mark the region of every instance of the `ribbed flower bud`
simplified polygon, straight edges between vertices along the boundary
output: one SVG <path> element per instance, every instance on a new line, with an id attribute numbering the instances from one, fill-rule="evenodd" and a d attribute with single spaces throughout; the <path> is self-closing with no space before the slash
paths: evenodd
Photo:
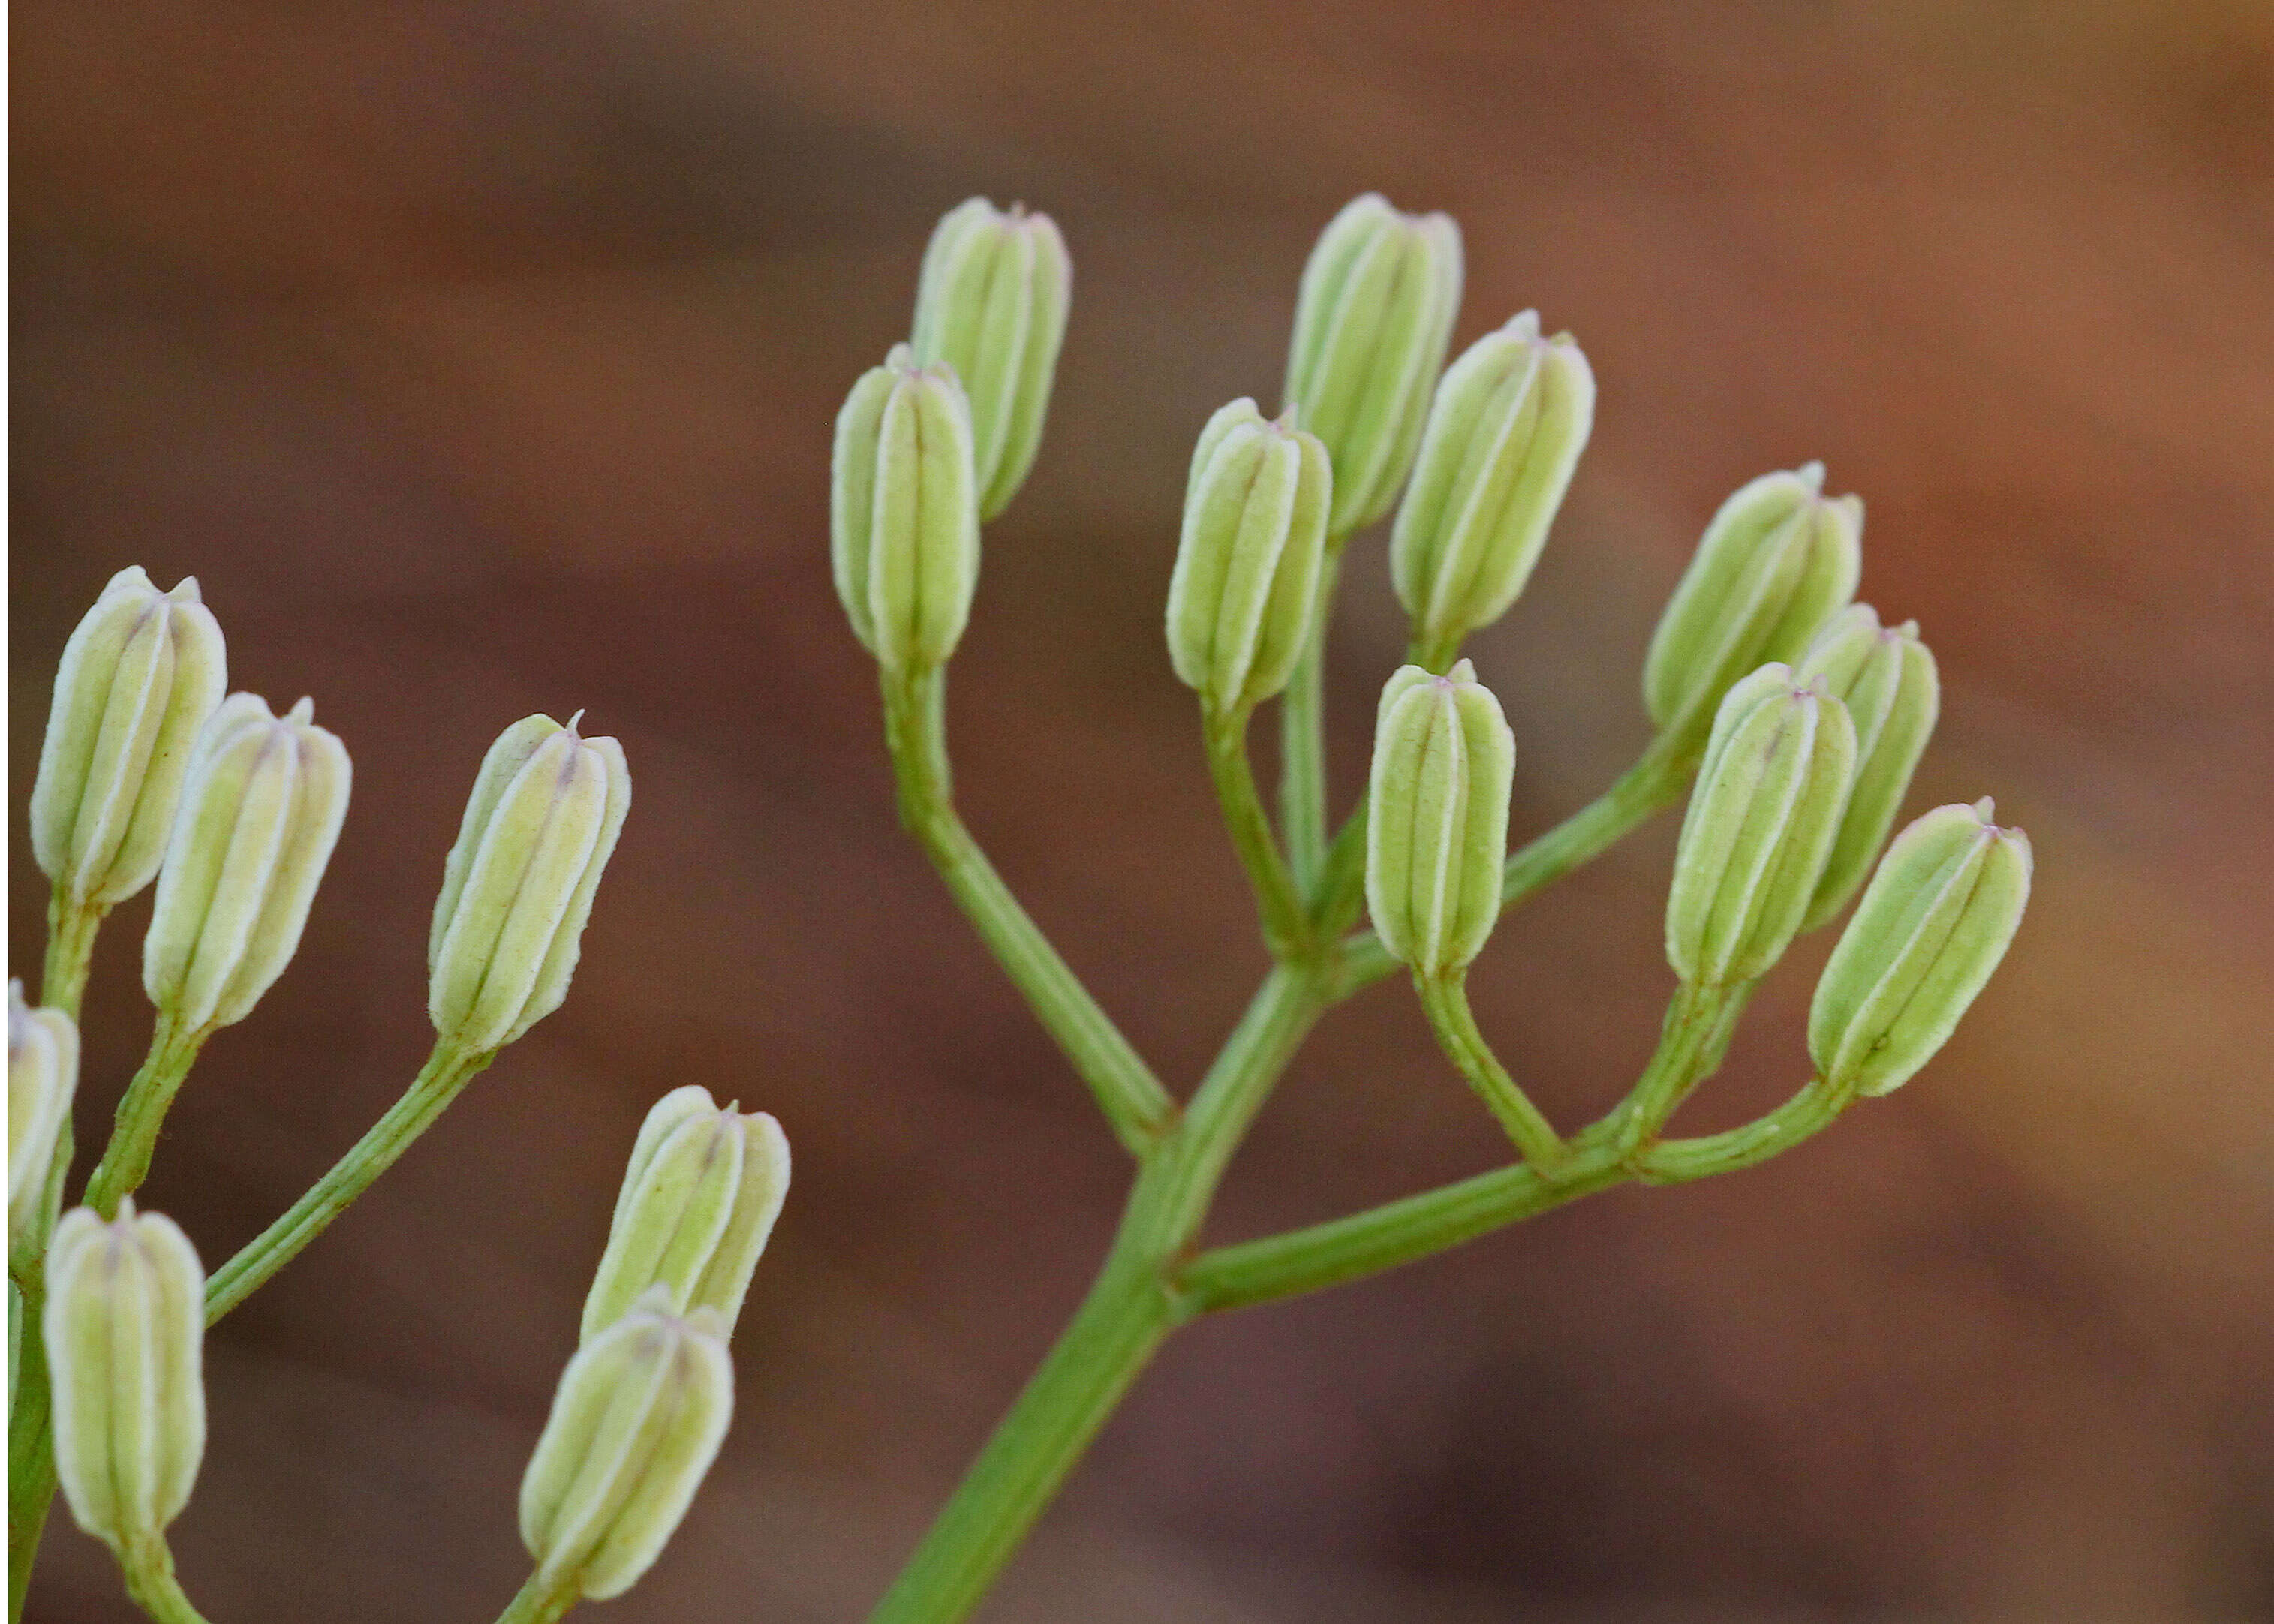
<path id="1" fill-rule="evenodd" d="M 490 1051 L 514 1041 L 561 1004 L 576 966 L 595 889 L 619 837 L 632 791 L 623 753 L 614 738 L 581 738 L 572 719 L 567 727 L 540 714 L 519 720 L 500 735 L 485 757 L 445 869 L 430 934 L 430 1016 L 440 1035 L 471 1054 Z"/>
<path id="2" fill-rule="evenodd" d="M 48 1251 L 44 1338 L 52 1385 L 54 1452 L 60 1484 L 78 1525 L 122 1553 L 155 1539 L 188 1503 L 205 1442 L 205 1402 L 201 1375 L 204 1274 L 192 1245 L 171 1220 L 154 1213 L 138 1214 L 129 1197 L 109 1224 L 86 1207 L 63 1215 Z"/>
<path id="3" fill-rule="evenodd" d="M 1380 703 L 1369 790 L 1367 883 L 1368 910 L 1389 953 L 1421 974 L 1447 975 L 1468 965 L 1482 948 L 1499 915 L 1515 749 L 1513 736 L 1495 695 L 1476 681 L 1471 662 L 1463 659 L 1440 677 L 1415 665 L 1403 666 L 1387 682 Z"/>
<path id="4" fill-rule="evenodd" d="M 1854 730 L 1844 706 L 1818 688 L 1796 688 L 1790 668 L 1773 663 L 1736 684 L 1719 708 L 1679 840 L 1667 916 L 1668 954 L 1675 974 L 1690 986 L 1721 987 L 1753 980 L 1773 965 L 1791 942 L 1819 877 L 1851 789 L 1856 752 Z"/>
<path id="5" fill-rule="evenodd" d="M 352 775 L 349 757 L 337 736 L 312 724 L 312 702 L 305 697 L 280 719 L 259 695 L 241 692 L 226 700 L 198 738 L 162 871 L 144 953 L 144 986 L 154 1004 L 183 1032 L 204 1031 L 241 1020 L 282 972 L 295 951 L 347 808 Z"/>
<path id="6" fill-rule="evenodd" d="M 1796 661 L 1823 622 L 1852 598 L 1860 571 L 1861 500 L 1852 495 L 1829 500 L 1821 495 L 1823 466 L 1814 462 L 1794 472 L 1773 473 L 1754 480 L 1728 497 L 1708 526 L 1692 560 L 1658 624 L 1646 659 L 1643 688 L 1650 717 L 1661 729 L 1681 725 L 1702 730 L 1727 688 L 1766 663 Z"/>
<path id="7" fill-rule="evenodd" d="M 968 393 L 981 520 L 990 519 L 1009 504 L 1031 467 L 1041 438 L 1068 310 L 1072 267 L 1062 237 L 1050 215 L 1028 213 L 1017 204 L 1005 214 L 983 198 L 972 198 L 944 216 L 935 229 L 924 258 L 910 343 L 918 364 L 951 365 Z"/>
<path id="8" fill-rule="evenodd" d="M 1536 312 L 1525 311 L 1502 329 L 1480 340 L 1449 368 L 1437 387 L 1410 487 L 1399 508 L 1389 548 L 1393 581 L 1420 646 L 1457 647 L 1463 636 L 1498 619 L 1520 594 L 1534 567 L 1592 427 L 1595 390 L 1591 367 L 1569 334 L 1542 340 Z"/>
<path id="9" fill-rule="evenodd" d="M 1176 673 L 1217 710 L 1229 713 L 1253 706 L 1284 689 L 1308 638 L 1323 552 L 1332 477 L 1324 447 L 1308 432 L 1263 419 L 1252 400 L 1242 398 L 1215 412 L 1199 437 L 1190 471 L 1180 543 L 1167 601 L 1168 641 Z"/>
<path id="10" fill-rule="evenodd" d="M 766 1113 L 742 1114 L 735 1104 L 720 1110 L 706 1088 L 690 1084 L 669 1092 L 651 1109 L 638 1135 L 618 1199 L 606 1247 L 585 1304 L 581 1335 L 586 1342 L 619 1319 L 649 1290 L 660 1285 L 672 1312 L 705 1307 L 719 1313 L 724 1334 L 732 1335 L 751 1277 L 783 1204 L 790 1177 L 789 1148 L 778 1122 Z"/>
<path id="11" fill-rule="evenodd" d="M 720 1445 L 731 1416 L 733 1379 L 722 1327 L 716 1312 L 700 1308 L 680 1319 L 669 1312 L 667 1288 L 660 1287 L 583 1346 L 564 1372 L 548 1420 L 525 1474 L 520 1497 L 520 1529 L 543 1586 L 574 1586 L 586 1598 L 606 1599 L 627 1590 L 652 1564 L 683 1515 Z"/>
<path id="12" fill-rule="evenodd" d="M 1826 691 L 1847 706 L 1857 736 L 1855 786 L 1831 853 L 1801 929 L 1812 931 L 1838 912 L 1863 882 L 1886 837 L 1939 715 L 1939 694 L 1938 668 L 1914 621 L 1883 628 L 1872 605 L 1857 604 L 1843 609 L 1824 626 L 1801 658 L 1794 680 L 1803 685 L 1820 680 Z"/>
<path id="13" fill-rule="evenodd" d="M 886 668 L 899 670 L 937 665 L 950 657 L 965 628 L 979 567 L 979 514 L 972 420 L 965 392 L 952 367 L 918 365 L 908 345 L 900 345 L 855 384 L 837 419 L 832 469 L 832 563 L 837 589 L 858 637 Z"/>
<path id="14" fill-rule="evenodd" d="M 1944 1044 L 2006 952 L 2026 907 L 2034 868 L 2030 844 L 2022 830 L 1995 825 L 1993 803 L 1987 798 L 1975 804 L 1939 807 L 1910 823 L 1891 844 L 1823 973 L 1814 996 L 1809 1026 L 1809 1052 L 1826 1083 L 1874 1096 L 1890 1092 L 1915 1074 Z"/>
<path id="15" fill-rule="evenodd" d="M 1460 232 L 1449 216 L 1403 214 L 1376 193 L 1353 199 L 1329 225 L 1315 245 L 1302 277 L 1286 383 L 1285 402 L 1298 408 L 1300 426 L 1321 438 L 1332 461 L 1334 493 L 1328 533 L 1341 538 L 1386 513 L 1412 466 L 1433 385 L 1442 366 L 1461 294 L 1463 267 Z"/>
<path id="16" fill-rule="evenodd" d="M 186 577 L 169 592 L 160 593 L 139 566 L 115 575 L 68 641 L 59 669 L 28 811 L 37 864 L 74 906 L 105 909 L 139 891 L 157 873 L 195 739 L 222 698 L 226 681 L 225 647 L 217 621 L 201 602 L 195 577 Z"/>
<path id="17" fill-rule="evenodd" d="M 76 1025 L 62 1010 L 28 1007 L 23 1000 L 21 981 L 11 980 L 7 989 L 8 1095 L 8 1241 L 11 1251 L 38 1214 L 62 1127 L 68 1119 L 79 1070 L 79 1038 Z"/>

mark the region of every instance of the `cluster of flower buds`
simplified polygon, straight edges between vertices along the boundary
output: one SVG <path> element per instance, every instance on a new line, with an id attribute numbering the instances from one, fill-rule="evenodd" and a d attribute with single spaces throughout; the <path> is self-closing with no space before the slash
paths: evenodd
<path id="1" fill-rule="evenodd" d="M 185 578 L 169 592 L 159 593 L 141 567 L 131 567 L 114 576 L 71 636 L 61 662 L 29 808 L 34 857 L 63 900 L 74 908 L 105 910 L 147 886 L 159 868 L 194 741 L 222 699 L 226 680 L 225 645 L 217 622 L 201 602 L 195 578 Z"/>
<path id="2" fill-rule="evenodd" d="M 1399 669 L 1385 685 L 1379 709 L 1368 800 L 1367 891 L 1369 910 L 1385 948 L 1419 975 L 1442 977 L 1462 971 L 1479 953 L 1498 918 L 1514 763 L 1514 739 L 1496 697 L 1476 680 L 1471 662 L 1462 659 L 1443 677 L 1411 665 Z"/>
<path id="3" fill-rule="evenodd" d="M 1348 204 L 1323 230 L 1302 276 L 1285 388 L 1285 403 L 1296 409 L 1299 425 L 1320 437 L 1332 461 L 1334 492 L 1328 534 L 1339 539 L 1387 513 L 1412 466 L 1430 397 L 1445 357 L 1460 298 L 1463 267 L 1460 233 L 1450 218 L 1440 213 L 1419 217 L 1401 214 L 1378 194 L 1368 193 Z"/>
<path id="4" fill-rule="evenodd" d="M 349 757 L 338 737 L 312 723 L 312 702 L 305 697 L 281 718 L 257 695 L 232 695 L 215 713 L 197 741 L 160 876 L 144 954 L 144 989 L 162 1016 L 183 1034 L 201 1033 L 241 1020 L 282 973 L 294 954 L 345 815 L 352 778 Z"/>
<path id="5" fill-rule="evenodd" d="M 1596 393 L 1592 370 L 1570 334 L 1542 340 L 1536 312 L 1525 312 L 1473 345 L 1448 369 L 1435 393 L 1410 486 L 1398 509 L 1389 549 L 1394 586 L 1412 618 L 1414 646 L 1451 651 L 1470 633 L 1497 620 L 1519 596 L 1534 568 L 1591 430 Z"/>
<path id="6" fill-rule="evenodd" d="M 79 1035 L 75 1023 L 61 1010 L 26 1006 L 19 981 L 11 980 L 7 988 L 8 1101 L 8 1238 L 11 1254 L 38 1218 L 62 1129 L 69 1118 L 79 1069 Z"/>
<path id="7" fill-rule="evenodd" d="M 1794 680 L 1802 684 L 1818 682 L 1849 710 L 1856 736 L 1856 782 L 1839 833 L 1801 929 L 1812 931 L 1837 913 L 1863 881 L 1884 843 L 1937 720 L 1939 704 L 1939 676 L 1933 656 L 1919 637 L 1916 621 L 1883 628 L 1872 606 L 1856 603 L 1828 620 L 1801 658 Z"/>
<path id="8" fill-rule="evenodd" d="M 541 714 L 526 718 L 505 730 L 486 753 L 446 865 L 430 933 L 430 1016 L 439 1035 L 468 1055 L 489 1052 L 514 1041 L 561 1004 L 576 966 L 593 896 L 629 809 L 631 784 L 622 749 L 613 737 L 583 738 L 575 729 L 581 712 L 565 726 Z"/>
<path id="9" fill-rule="evenodd" d="M 1788 666 L 1771 663 L 1733 686 L 1719 708 L 1679 840 L 1666 920 L 1668 958 L 1679 978 L 1693 987 L 1721 988 L 1754 980 L 1777 962 L 1796 932 L 1816 890 L 1849 796 L 1855 771 L 1856 734 L 1845 707 L 1819 686 L 1798 686 Z"/>
<path id="10" fill-rule="evenodd" d="M 1285 422 L 1266 422 L 1251 399 L 1242 398 L 1214 413 L 1199 437 L 1189 475 L 1181 538 L 1166 607 L 1168 641 L 1176 673 L 1220 714 L 1239 714 L 1284 689 L 1310 636 L 1323 553 L 1332 478 L 1326 452 L 1317 438 Z"/>
<path id="11" fill-rule="evenodd" d="M 85 1207 L 63 1215 L 47 1254 L 44 1336 L 53 1395 L 53 1442 L 58 1480 L 78 1525 L 125 1558 L 147 1553 L 190 1499 L 202 1455 L 206 1426 L 201 1357 L 204 1327 L 203 1271 L 191 1243 L 170 1220 L 155 1213 L 138 1214 L 130 1197 L 109 1223 Z"/>

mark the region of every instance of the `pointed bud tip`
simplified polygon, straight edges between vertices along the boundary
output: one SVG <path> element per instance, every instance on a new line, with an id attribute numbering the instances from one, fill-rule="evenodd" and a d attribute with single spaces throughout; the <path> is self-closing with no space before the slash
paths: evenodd
<path id="1" fill-rule="evenodd" d="M 290 710 L 282 719 L 286 721 L 304 725 L 312 724 L 313 714 L 313 702 L 312 696 L 303 695 Z"/>
<path id="2" fill-rule="evenodd" d="M 1826 465 L 1821 460 L 1811 460 L 1794 470 L 1795 476 L 1812 492 L 1820 494 L 1826 476 Z"/>

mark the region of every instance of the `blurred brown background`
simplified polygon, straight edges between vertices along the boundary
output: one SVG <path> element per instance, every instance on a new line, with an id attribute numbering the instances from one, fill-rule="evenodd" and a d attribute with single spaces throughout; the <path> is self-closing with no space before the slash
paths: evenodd
<path id="1" fill-rule="evenodd" d="M 316 703 L 356 756 L 356 803 L 297 961 L 254 1015 L 207 1049 L 147 1192 L 218 1262 L 290 1200 L 396 1093 L 423 1056 L 425 921 L 466 786 L 491 735 L 539 708 L 622 737 L 638 790 L 568 1005 L 511 1050 L 378 1190 L 214 1339 L 212 1446 L 176 1544 L 188 1588 L 217 1621 L 490 1618 L 524 1574 L 513 1506 L 641 1112 L 685 1081 L 782 1116 L 798 1184 L 736 1342 L 742 1397 L 726 1457 L 666 1558 L 609 1620 L 850 1620 L 874 1598 L 1082 1289 L 1115 1216 L 1126 1167 L 1086 1099 L 894 826 L 869 666 L 841 620 L 825 565 L 828 429 L 842 392 L 900 335 L 932 219 L 973 192 L 1053 211 L 1077 259 L 1075 308 L 1041 463 L 989 546 L 952 703 L 965 809 L 1015 885 L 1167 1078 L 1187 1088 L 1249 991 L 1260 952 L 1158 628 L 1186 456 L 1206 413 L 1239 393 L 1276 397 L 1298 270 L 1331 211 L 1363 188 L 1463 221 L 1470 283 L 1457 344 L 1530 304 L 1582 338 L 1602 384 L 1596 437 L 1526 601 L 1472 648 L 1519 734 L 1518 834 L 1578 806 L 1639 748 L 1641 648 L 1703 519 L 1738 481 L 1814 456 L 1870 503 L 1864 597 L 1924 626 L 1946 675 L 1946 718 L 1912 808 L 1989 793 L 2037 842 L 2039 894 L 2015 951 L 1955 1043 L 1912 1086 L 1766 1169 L 1685 1191 L 1617 1192 L 1375 1283 L 1201 1325 L 1171 1342 L 996 1598 L 993 1620 L 2274 1620 L 2274 964 L 2266 782 L 2274 719 L 2274 14 L 2262 0 L 1534 6 L 855 0 L 826 5 L 20 0 L 16 7 L 11 968 L 36 966 L 41 898 L 20 821 L 56 651 L 115 568 L 197 574 L 230 640 L 232 686 Z M 1505 1149 L 1390 983 L 1335 1017 L 1302 1056 L 1231 1177 L 1216 1233 L 1258 1234 L 1481 1169 Z M 1669 819 L 1506 922 L 1475 976 L 1482 1021 L 1552 1114 L 1574 1124 L 1620 1094 L 1653 1039 Z M 1355 791 L 1373 693 L 1403 644 L 1376 540 L 1359 543 L 1333 655 L 1337 773 Z M 1690 1122 L 1733 1124 L 1795 1085 L 1818 940 L 1797 950 Z M 103 1125 L 148 1032 L 135 974 L 147 892 L 106 931 L 90 1002 L 81 1142 Z M 103 1552 L 58 1518 L 33 1605 L 45 1621 L 128 1618 Z"/>

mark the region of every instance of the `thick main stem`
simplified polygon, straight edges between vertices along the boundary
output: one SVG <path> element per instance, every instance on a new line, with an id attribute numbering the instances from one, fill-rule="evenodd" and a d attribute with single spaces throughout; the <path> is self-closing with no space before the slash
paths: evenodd
<path id="1" fill-rule="evenodd" d="M 31 1278 L 20 1281 L 21 1315 L 16 1389 L 8 1418 L 8 1618 L 11 1624 L 20 1619 L 44 1524 L 57 1481 L 52 1446 L 51 1395 L 43 1336 L 44 1274 L 34 1269 Z"/>

